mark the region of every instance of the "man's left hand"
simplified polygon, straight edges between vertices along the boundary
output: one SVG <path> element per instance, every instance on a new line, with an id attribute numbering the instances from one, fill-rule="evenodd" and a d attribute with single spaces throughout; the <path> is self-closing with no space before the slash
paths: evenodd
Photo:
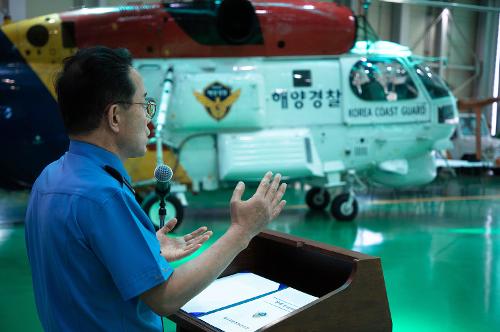
<path id="1" fill-rule="evenodd" d="M 160 242 L 161 254 L 166 260 L 170 262 L 178 260 L 188 256 L 197 250 L 212 236 L 213 232 L 208 230 L 206 226 L 201 227 L 191 233 L 178 237 L 170 237 L 166 236 L 175 226 L 177 222 L 177 218 L 173 218 L 166 223 L 161 229 L 156 232 L 157 239 Z"/>

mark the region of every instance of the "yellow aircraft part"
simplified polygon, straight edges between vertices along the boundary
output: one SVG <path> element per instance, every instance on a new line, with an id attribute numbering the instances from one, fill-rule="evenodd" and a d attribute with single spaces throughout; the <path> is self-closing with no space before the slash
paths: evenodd
<path id="1" fill-rule="evenodd" d="M 57 99 L 54 86 L 54 81 L 57 74 L 62 68 L 63 60 L 76 52 L 78 48 L 63 48 L 61 24 L 61 20 L 59 14 L 52 14 L 2 25 L 0 28 L 7 37 L 17 49 L 20 54 L 26 62 L 41 80 L 54 99 Z M 140 158 L 131 159 L 125 163 L 125 167 L 134 181 L 139 181 L 152 179 L 155 166 L 156 166 L 156 151 L 148 151 L 144 157 Z M 48 32 L 48 40 L 43 46 L 39 47 L 32 44 L 28 39 L 28 31 L 34 26 L 42 26 L 46 28 Z M 186 184 L 191 184 L 191 179 L 180 164 L 175 171 L 174 178 L 178 182 Z M 164 154 L 165 162 L 172 167 L 176 165 L 177 159 L 171 151 L 165 149 Z"/>
<path id="2" fill-rule="evenodd" d="M 56 98 L 54 87 L 54 80 L 55 76 L 62 66 L 63 59 L 75 53 L 77 48 L 64 48 L 62 42 L 61 21 L 59 15 L 55 14 L 51 14 L 4 25 L 0 28 L 17 49 L 26 62 L 38 76 L 53 97 Z M 46 28 L 48 32 L 48 40 L 43 46 L 39 47 L 35 46 L 28 40 L 27 35 L 30 28 L 36 26 L 41 26 Z"/>
<path id="3" fill-rule="evenodd" d="M 129 174 L 134 182 L 148 180 L 154 178 L 154 170 L 156 166 L 156 150 L 148 150 L 144 156 L 139 158 L 133 158 L 129 159 L 125 162 L 125 166 Z M 173 177 L 173 180 L 180 183 L 187 184 L 191 184 L 191 180 L 182 166 L 179 164 L 175 170 Z M 177 159 L 173 153 L 169 149 L 164 149 L 163 154 L 164 160 L 166 164 L 173 168 L 177 164 Z"/>

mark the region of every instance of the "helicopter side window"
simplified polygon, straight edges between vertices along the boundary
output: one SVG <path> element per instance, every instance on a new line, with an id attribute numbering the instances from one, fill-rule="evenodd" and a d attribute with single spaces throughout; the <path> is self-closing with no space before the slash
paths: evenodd
<path id="1" fill-rule="evenodd" d="M 415 69 L 418 76 L 422 82 L 432 98 L 434 99 L 449 96 L 449 90 L 443 80 L 437 75 L 432 72 L 430 68 L 426 65 L 415 65 Z"/>
<path id="2" fill-rule="evenodd" d="M 394 101 L 417 98 L 418 94 L 416 87 L 403 66 L 398 61 L 393 59 L 383 60 L 369 60 L 363 59 L 355 64 L 351 70 L 350 77 L 350 83 L 352 91 L 361 99 L 371 101 Z"/>

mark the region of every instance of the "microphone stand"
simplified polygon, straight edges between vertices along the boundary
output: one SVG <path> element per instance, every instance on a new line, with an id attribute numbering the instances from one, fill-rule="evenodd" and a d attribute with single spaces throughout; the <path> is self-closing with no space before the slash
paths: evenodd
<path id="1" fill-rule="evenodd" d="M 161 196 L 160 199 L 159 217 L 160 221 L 160 228 L 163 228 L 165 221 L 166 214 L 166 210 L 165 205 L 166 207 L 164 196 Z"/>
<path id="2" fill-rule="evenodd" d="M 165 199 L 168 195 L 170 191 L 170 183 L 168 183 L 161 191 L 157 186 L 156 191 L 156 193 L 160 201 L 159 215 L 160 223 L 160 228 L 164 227 L 166 215 L 166 206 Z"/>

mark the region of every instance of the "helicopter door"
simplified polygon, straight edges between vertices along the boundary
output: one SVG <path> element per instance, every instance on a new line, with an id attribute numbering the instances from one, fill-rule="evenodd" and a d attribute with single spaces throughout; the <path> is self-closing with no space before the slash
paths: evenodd
<path id="1" fill-rule="evenodd" d="M 342 97 L 339 60 L 335 58 L 325 58 L 323 59 L 303 59 L 299 60 L 267 59 L 264 63 L 265 69 L 266 113 L 267 126 L 286 127 L 309 127 L 342 124 L 340 113 Z"/>

